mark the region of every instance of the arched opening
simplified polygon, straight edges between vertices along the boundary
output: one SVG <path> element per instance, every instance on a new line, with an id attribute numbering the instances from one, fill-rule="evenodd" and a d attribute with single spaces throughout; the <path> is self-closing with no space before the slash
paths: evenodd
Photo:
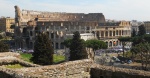
<path id="1" fill-rule="evenodd" d="M 116 41 L 113 41 L 113 46 L 116 46 Z"/>
<path id="2" fill-rule="evenodd" d="M 109 42 L 109 47 L 112 47 L 112 41 Z"/>

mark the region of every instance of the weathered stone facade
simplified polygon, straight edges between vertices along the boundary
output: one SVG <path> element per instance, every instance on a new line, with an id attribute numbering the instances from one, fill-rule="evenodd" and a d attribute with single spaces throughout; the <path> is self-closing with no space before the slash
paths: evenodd
<path id="1" fill-rule="evenodd" d="M 84 22 L 89 21 L 104 23 L 105 22 L 105 18 L 103 14 L 101 13 L 91 13 L 87 14 L 81 13 L 67 13 L 63 12 L 65 13 L 61 12 L 42 12 L 38 11 L 26 10 L 22 10 L 22 12 L 18 6 L 15 6 L 15 17 L 16 25 L 21 26 L 25 26 L 30 25 L 35 26 L 37 21 L 59 21 L 57 22 L 62 21 L 70 21 L 68 22 L 75 21 L 86 21 Z"/>
<path id="2" fill-rule="evenodd" d="M 36 34 L 39 32 L 45 32 L 49 33 L 49 37 L 52 41 L 53 43 L 54 49 L 64 49 L 64 47 L 62 43 L 65 39 L 69 37 L 68 35 L 74 33 L 72 32 L 79 31 L 81 35 L 82 34 L 86 33 L 93 34 L 96 39 L 104 40 L 108 45 L 108 47 L 114 47 L 112 46 L 122 45 L 121 42 L 119 42 L 117 38 L 121 36 L 131 36 L 131 26 L 129 21 L 108 22 L 105 21 L 105 18 L 103 14 L 101 13 L 91 13 L 87 14 L 81 13 L 69 13 L 51 12 L 45 12 L 26 10 L 22 10 L 22 12 L 18 6 L 15 6 L 15 18 L 16 24 L 15 33 L 16 47 L 19 48 L 28 48 L 32 49 L 34 44 Z"/>
<path id="3" fill-rule="evenodd" d="M 72 61 L 64 63 L 57 65 L 46 66 L 36 67 L 25 68 L 17 69 L 10 69 L 2 67 L 0 67 L 0 74 L 1 72 L 5 73 L 3 77 L 11 76 L 9 77 L 14 78 L 90 78 L 90 67 L 92 63 L 92 61 L 87 59 L 85 60 Z"/>
<path id="4" fill-rule="evenodd" d="M 0 19 L 0 31 L 8 32 L 13 33 L 14 33 L 14 29 L 10 27 L 12 26 L 10 25 L 14 25 L 15 23 L 15 22 L 14 18 L 7 17 L 3 17 L 1 18 Z"/>
<path id="5" fill-rule="evenodd" d="M 4 53 L 0 53 L 0 55 L 2 54 L 1 58 L 0 56 L 0 77 L 3 78 L 150 78 L 150 72 L 148 71 L 137 70 L 131 69 L 120 68 L 111 66 L 107 66 L 96 64 L 91 60 L 90 59 L 86 59 L 73 61 L 66 62 L 59 64 L 55 65 L 51 65 L 43 66 L 33 64 L 22 61 L 18 58 L 17 59 L 16 56 L 18 57 L 18 53 Z M 15 69 L 7 68 L 1 65 L 12 64 L 10 63 L 15 62 L 21 64 L 26 64 L 27 66 L 27 67 Z M 16 57 L 14 59 L 13 55 L 14 56 Z M 7 55 L 5 56 L 4 54 L 5 54 Z"/>
<path id="6" fill-rule="evenodd" d="M 146 34 L 150 34 L 150 21 L 145 21 L 144 24 L 146 30 Z"/>
<path id="7" fill-rule="evenodd" d="M 150 72 L 138 70 L 129 69 L 113 67 L 109 66 L 105 66 L 94 64 L 91 60 L 85 59 L 86 60 L 82 60 L 72 61 L 56 65 L 47 66 L 33 67 L 28 68 L 14 69 L 13 70 L 8 68 L 0 67 L 0 76 L 4 78 L 36 78 L 150 78 Z"/>
<path id="8" fill-rule="evenodd" d="M 91 67 L 91 71 L 90 72 L 91 78 L 150 78 L 150 72 L 148 71 L 137 70 L 131 69 L 121 68 L 109 66 L 106 66 L 95 64 L 94 63 Z"/>
<path id="9" fill-rule="evenodd" d="M 33 64 L 22 60 L 18 58 L 20 58 L 21 57 L 19 53 L 5 52 L 4 53 L 0 53 L 0 66 L 11 64 L 19 64 L 26 67 L 37 67 L 41 65 L 39 65 Z"/>
<path id="10" fill-rule="evenodd" d="M 103 14 L 101 13 L 91 13 L 87 14 L 81 13 L 70 13 L 52 12 L 42 12 L 38 11 L 24 10 L 21 11 L 19 7 L 17 6 L 15 6 L 15 22 L 16 24 L 15 33 L 16 47 L 19 48 L 30 48 L 32 49 L 34 44 L 36 33 L 41 32 L 48 32 L 49 34 L 50 39 L 52 39 L 53 43 L 55 49 L 64 49 L 64 47 L 62 44 L 62 43 L 67 37 L 66 33 L 67 34 L 71 34 L 76 31 L 78 31 L 82 34 L 83 33 L 92 33 L 92 30 L 90 29 L 94 29 L 97 24 L 100 23 L 105 23 L 105 18 Z"/>

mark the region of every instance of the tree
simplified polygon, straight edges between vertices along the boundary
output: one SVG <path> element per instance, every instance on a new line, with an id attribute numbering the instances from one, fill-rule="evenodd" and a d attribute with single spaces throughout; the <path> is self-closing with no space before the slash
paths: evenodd
<path id="1" fill-rule="evenodd" d="M 90 50 L 91 47 L 93 51 L 94 52 L 90 53 L 90 58 L 94 60 L 95 52 L 95 50 L 100 49 L 106 49 L 107 48 L 107 44 L 104 42 L 99 40 L 93 39 L 85 41 L 86 47 Z"/>
<path id="2" fill-rule="evenodd" d="M 147 66 L 148 68 L 150 65 L 149 61 L 150 63 L 150 44 L 148 42 L 144 42 L 142 43 L 141 43 L 131 48 L 133 49 L 130 51 L 133 51 L 139 55 L 140 57 L 141 62 L 142 66 L 142 69 L 147 70 Z"/>
<path id="3" fill-rule="evenodd" d="M 124 58 L 124 48 L 128 41 L 129 43 L 131 39 L 131 37 L 119 37 L 118 40 L 122 42 L 123 55 Z"/>
<path id="4" fill-rule="evenodd" d="M 0 41 L 0 52 L 8 52 L 9 50 L 9 45 L 4 43 L 3 41 Z"/>
<path id="5" fill-rule="evenodd" d="M 68 48 L 70 47 L 72 39 L 69 38 L 69 39 L 64 40 L 63 45 Z"/>
<path id="6" fill-rule="evenodd" d="M 131 34 L 131 37 L 135 37 L 136 36 L 136 32 L 134 28 Z"/>
<path id="7" fill-rule="evenodd" d="M 15 25 L 14 24 L 9 27 L 12 29 L 16 28 L 15 27 Z"/>
<path id="8" fill-rule="evenodd" d="M 74 32 L 73 38 L 71 42 L 70 49 L 70 56 L 69 60 L 71 61 L 75 60 L 86 59 L 88 58 L 88 54 L 87 54 L 84 42 L 84 40 L 80 39 L 80 34 L 77 30 L 76 32 Z"/>
<path id="9" fill-rule="evenodd" d="M 4 36 L 0 35 L 0 39 L 3 39 L 3 37 Z"/>
<path id="10" fill-rule="evenodd" d="M 146 30 L 144 26 L 145 25 L 140 25 L 139 28 L 138 35 L 141 36 L 146 34 Z"/>
<path id="11" fill-rule="evenodd" d="M 31 61 L 32 61 L 36 64 L 44 65 L 48 65 L 53 63 L 53 57 L 54 51 L 51 40 L 48 38 L 48 34 L 46 33 L 39 33 L 36 38 L 34 45 L 34 53 L 32 54 L 33 58 L 32 56 Z"/>
<path id="12" fill-rule="evenodd" d="M 150 34 L 146 34 L 143 36 L 145 41 L 149 43 L 150 43 Z"/>
<path id="13" fill-rule="evenodd" d="M 86 41 L 86 46 L 93 49 L 93 51 L 97 50 L 98 49 L 106 49 L 107 48 L 107 44 L 104 42 L 99 40 L 93 39 L 89 40 Z"/>

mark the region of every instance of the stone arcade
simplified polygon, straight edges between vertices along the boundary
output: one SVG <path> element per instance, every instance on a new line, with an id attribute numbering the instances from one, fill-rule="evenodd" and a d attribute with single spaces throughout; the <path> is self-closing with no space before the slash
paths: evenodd
<path id="1" fill-rule="evenodd" d="M 72 34 L 74 31 L 78 31 L 82 34 L 87 34 L 82 36 L 90 39 L 94 37 L 94 38 L 98 39 L 103 40 L 108 44 L 108 47 L 117 46 L 117 45 L 121 45 L 121 41 L 120 43 L 117 38 L 121 36 L 130 36 L 131 34 L 131 30 L 129 21 L 108 22 L 105 21 L 105 18 L 103 14 L 101 13 L 91 13 L 87 14 L 81 13 L 70 13 L 52 12 L 44 12 L 28 10 L 22 10 L 22 12 L 18 6 L 15 6 L 15 25 L 16 23 L 15 32 L 15 37 L 16 43 L 15 47 L 18 48 L 33 49 L 34 41 L 35 41 L 35 37 L 38 32 L 45 32 L 49 33 L 49 38 L 52 40 L 54 48 L 57 49 L 64 49 L 64 47 L 62 44 L 63 41 L 69 37 L 68 35 Z M 89 34 L 94 34 L 92 35 L 88 36 L 90 35 Z"/>

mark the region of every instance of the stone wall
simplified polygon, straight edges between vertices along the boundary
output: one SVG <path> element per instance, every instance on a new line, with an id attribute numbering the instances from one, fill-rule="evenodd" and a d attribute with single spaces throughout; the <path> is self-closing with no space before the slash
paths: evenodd
<path id="1" fill-rule="evenodd" d="M 131 69 L 120 68 L 109 66 L 104 66 L 96 64 L 93 64 L 91 68 L 90 75 L 91 73 L 91 78 L 150 78 L 150 72 L 146 71 L 137 70 Z"/>
<path id="2" fill-rule="evenodd" d="M 0 54 L 0 58 L 3 57 L 11 56 L 16 57 L 20 57 L 20 54 L 19 53 L 7 52 L 1 52 Z"/>
<path id="3" fill-rule="evenodd" d="M 17 25 L 17 22 L 19 26 L 23 25 L 27 25 L 27 22 L 32 21 L 91 21 L 95 22 L 94 21 L 98 22 L 103 23 L 105 22 L 105 18 L 103 14 L 101 13 L 91 13 L 87 14 L 81 13 L 68 13 L 62 12 L 64 13 L 60 12 L 42 12 L 38 11 L 26 10 L 22 10 L 17 6 L 15 6 L 15 21 Z"/>
<path id="4" fill-rule="evenodd" d="M 13 64 L 19 64 L 26 67 L 37 67 L 41 65 L 39 65 L 33 64 L 22 60 L 18 58 L 10 56 L 6 56 L 8 57 L 0 57 L 0 66 L 4 65 Z"/>
<path id="5" fill-rule="evenodd" d="M 12 52 L 3 52 L 1 53 L 0 54 L 0 66 L 12 64 L 19 64 L 26 67 L 37 67 L 41 65 L 39 65 L 33 64 L 20 59 L 18 58 L 20 58 L 20 54 L 15 52 L 14 53 Z"/>
<path id="6" fill-rule="evenodd" d="M 109 66 L 104 66 L 93 63 L 93 61 L 89 59 L 79 60 L 75 61 L 71 61 L 63 63 L 57 65 L 53 65 L 41 66 L 35 65 L 22 61 L 19 59 L 15 57 L 13 57 L 13 54 L 10 53 L 7 54 L 6 53 L 2 54 L 0 52 L 1 57 L 0 58 L 0 65 L 12 63 L 13 62 L 21 64 L 26 64 L 32 67 L 27 67 L 18 69 L 14 69 L 3 67 L 5 66 L 0 66 L 0 78 L 150 78 L 150 72 L 146 71 L 136 70 L 130 69 L 120 68 Z M 6 56 L 4 55 L 6 54 Z"/>
<path id="7" fill-rule="evenodd" d="M 35 67 L 24 68 L 12 70 L 7 68 L 1 67 L 0 68 L 0 72 L 4 73 L 3 76 L 4 77 L 11 76 L 9 77 L 16 78 L 90 78 L 90 66 L 91 66 L 93 61 L 89 60 L 90 59 L 86 59 L 84 60 L 72 61 L 56 65 L 47 66 Z"/>

